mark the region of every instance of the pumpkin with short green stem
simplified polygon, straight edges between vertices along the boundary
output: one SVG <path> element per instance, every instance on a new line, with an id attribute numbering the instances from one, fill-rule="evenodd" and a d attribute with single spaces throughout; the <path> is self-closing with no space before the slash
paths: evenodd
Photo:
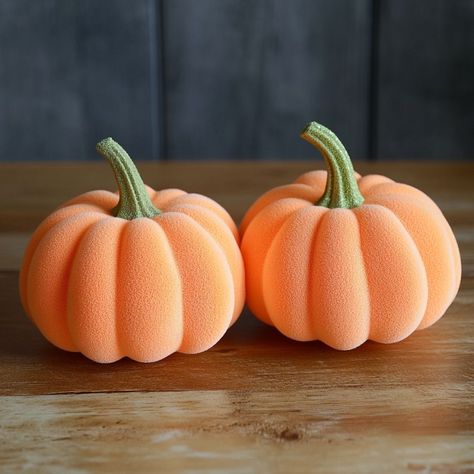
<path id="1" fill-rule="evenodd" d="M 98 144 L 97 149 L 112 165 L 120 194 L 99 190 L 85 193 L 64 204 L 43 221 L 32 237 L 24 257 L 20 277 L 20 292 L 25 311 L 48 340 L 62 349 L 81 352 L 97 362 L 112 362 L 126 356 L 139 361 L 147 362 L 159 360 L 174 352 L 194 353 L 206 350 L 216 343 L 240 314 L 244 301 L 244 268 L 239 248 L 237 228 L 229 215 L 219 204 L 204 196 L 173 189 L 157 191 L 145 186 L 129 155 L 109 137 Z"/>
<path id="2" fill-rule="evenodd" d="M 291 184 L 275 188 L 262 195 L 248 210 L 241 224 L 241 248 L 246 268 L 247 302 L 252 312 L 263 321 L 274 326 L 290 338 L 302 341 L 320 340 L 335 348 L 345 350 L 355 348 L 368 339 L 384 343 L 398 342 L 417 330 L 430 326 L 443 315 L 458 291 L 461 273 L 459 249 L 452 231 L 437 205 L 422 191 L 379 175 L 361 176 L 355 173 L 346 150 L 335 134 L 320 124 L 312 122 L 302 131 L 302 137 L 319 149 L 326 161 L 327 171 L 313 171 L 303 174 Z"/>

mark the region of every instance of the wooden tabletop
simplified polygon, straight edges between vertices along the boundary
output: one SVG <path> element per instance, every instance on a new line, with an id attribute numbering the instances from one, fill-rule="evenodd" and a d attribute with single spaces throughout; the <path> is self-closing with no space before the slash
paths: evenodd
<path id="1" fill-rule="evenodd" d="M 254 319 L 248 310 L 213 349 L 198 355 L 175 354 L 158 363 L 140 364 L 126 359 L 110 365 L 98 365 L 77 354 L 62 352 L 44 340 L 23 313 L 18 297 L 17 280 L 22 252 L 34 227 L 62 201 L 91 189 L 114 189 L 112 174 L 105 163 L 29 164 L 4 164 L 0 166 L 0 442 L 0 471 L 5 472 L 229 472 L 236 473 L 349 472 L 474 473 L 474 163 L 391 162 L 355 164 L 360 173 L 380 173 L 421 188 L 437 202 L 453 227 L 460 246 L 463 263 L 461 291 L 447 313 L 434 327 L 418 332 L 399 344 L 385 345 L 369 342 L 351 352 L 337 352 L 320 343 L 295 343 Z M 139 164 L 145 181 L 156 188 L 175 187 L 207 194 L 225 206 L 238 222 L 253 199 L 270 187 L 288 182 L 313 167 L 322 167 L 321 162 L 265 163 L 215 163 Z"/>

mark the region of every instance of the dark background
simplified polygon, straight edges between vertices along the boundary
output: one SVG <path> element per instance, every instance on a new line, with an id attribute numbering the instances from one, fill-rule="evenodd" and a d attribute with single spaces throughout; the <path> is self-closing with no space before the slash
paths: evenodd
<path id="1" fill-rule="evenodd" d="M 337 133 L 355 159 L 474 159 L 474 0 L 25 0 L 0 0 L 0 161 L 97 159 L 93 145 L 104 136 L 112 135 L 138 159 L 291 159 L 314 158 L 314 150 L 297 136 L 307 120 L 318 120 Z"/>

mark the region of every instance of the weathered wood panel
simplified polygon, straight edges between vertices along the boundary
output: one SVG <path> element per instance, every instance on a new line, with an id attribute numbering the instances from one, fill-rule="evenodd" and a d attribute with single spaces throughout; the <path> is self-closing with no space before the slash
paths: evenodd
<path id="1" fill-rule="evenodd" d="M 474 147 L 474 107 L 472 91 L 474 80 L 474 2 L 467 0 L 356 0 L 296 0 L 289 2 L 282 0 L 136 0 L 77 1 L 73 0 L 0 0 L 0 160 L 59 160 L 96 158 L 93 145 L 104 135 L 113 135 L 140 159 L 312 158 L 315 152 L 298 138 L 298 131 L 307 120 L 317 119 L 336 131 L 354 158 L 472 158 Z"/>
<path id="2" fill-rule="evenodd" d="M 474 104 L 473 95 L 474 73 L 474 2 L 467 0 L 422 0 L 414 2 L 410 0 L 387 0 L 380 2 L 380 35 L 378 89 L 378 128 L 377 132 L 378 154 L 380 158 L 474 158 Z"/>
<path id="3" fill-rule="evenodd" d="M 369 69 L 370 39 L 370 0 L 353 1 L 299 0 L 295 2 L 279 1 L 271 2 L 268 6 L 267 14 L 263 27 L 265 34 L 262 47 L 262 59 L 259 98 L 256 123 L 255 156 L 269 158 L 314 158 L 314 150 L 301 140 L 298 133 L 309 120 L 317 120 L 335 131 L 344 143 L 353 158 L 367 158 L 368 149 Z"/>
<path id="4" fill-rule="evenodd" d="M 307 120 L 317 119 L 337 131 L 354 156 L 364 156 L 367 150 L 368 68 L 370 21 L 369 1 L 300 0 L 289 2 L 274 0 L 259 1 L 208 0 L 197 2 L 190 0 L 176 0 L 164 3 L 165 42 L 167 153 L 170 158 L 279 158 L 314 157 L 314 151 L 297 136 Z"/>
<path id="5" fill-rule="evenodd" d="M 39 2 L 28 0 L 0 0 L 0 160 L 29 160 L 44 159 L 57 160 L 94 158 L 94 144 L 103 136 L 112 135 L 125 144 L 136 157 L 148 158 L 152 156 L 152 132 L 151 123 L 149 62 L 151 34 L 149 30 L 150 0 L 139 0 L 132 3 L 125 0 L 85 1 L 63 0 L 47 0 Z"/>

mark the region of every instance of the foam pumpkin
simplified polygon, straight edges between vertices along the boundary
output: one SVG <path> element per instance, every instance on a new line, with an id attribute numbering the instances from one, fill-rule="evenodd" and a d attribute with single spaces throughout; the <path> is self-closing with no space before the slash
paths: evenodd
<path id="1" fill-rule="evenodd" d="M 219 204 L 207 197 L 174 189 L 155 191 L 145 185 L 127 153 L 110 137 L 97 144 L 97 149 L 111 164 L 118 186 L 118 194 L 102 190 L 87 192 L 64 204 L 43 221 L 33 235 L 25 253 L 20 274 L 20 292 L 24 309 L 46 338 L 61 349 L 80 352 L 96 362 L 113 362 L 125 356 L 141 362 L 157 361 L 175 352 L 194 353 L 204 351 L 216 343 L 240 314 L 244 303 L 244 270 L 238 243 L 237 228 L 229 215 Z"/>
<path id="2" fill-rule="evenodd" d="M 393 343 L 404 339 L 414 331 L 430 326 L 442 316 L 456 295 L 460 282 L 461 268 L 459 251 L 453 232 L 438 207 L 427 195 L 415 188 L 379 175 L 361 176 L 355 173 L 347 152 L 335 134 L 320 124 L 312 122 L 302 131 L 302 137 L 321 151 L 327 166 L 327 171 L 313 171 L 303 174 L 293 183 L 275 188 L 262 195 L 249 209 L 241 224 L 242 243 L 241 247 L 246 267 L 247 302 L 252 312 L 264 322 L 274 326 L 288 337 L 299 341 L 320 340 L 334 348 L 344 350 L 355 348 L 368 339 L 384 343 Z"/>

